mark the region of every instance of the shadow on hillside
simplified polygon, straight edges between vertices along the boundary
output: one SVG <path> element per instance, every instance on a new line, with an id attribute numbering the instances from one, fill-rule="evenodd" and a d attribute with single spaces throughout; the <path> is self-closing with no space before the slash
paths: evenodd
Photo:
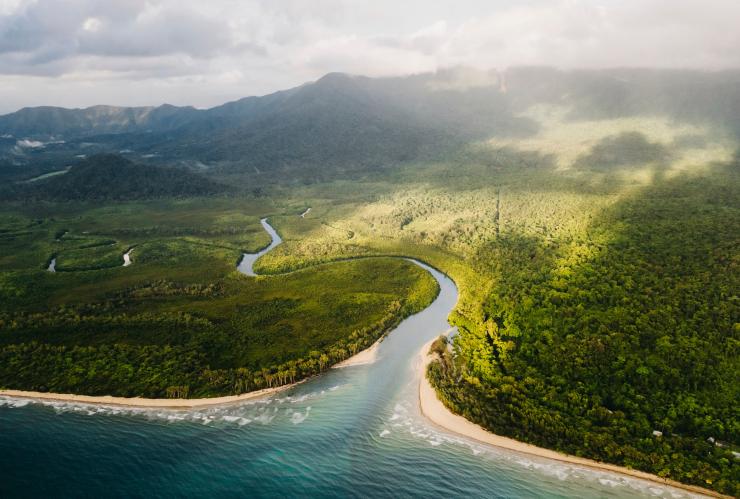
<path id="1" fill-rule="evenodd" d="M 465 413 L 498 433 L 569 452 L 630 466 L 695 484 L 714 483 L 717 489 L 732 493 L 731 479 L 722 463 L 732 458 L 728 449 L 714 446 L 707 438 L 736 443 L 739 437 L 733 427 L 737 385 L 727 372 L 738 372 L 738 359 L 731 338 L 737 336 L 732 323 L 737 311 L 730 293 L 738 287 L 734 267 L 740 231 L 740 172 L 735 164 L 722 166 L 704 175 L 662 179 L 614 205 L 590 225 L 578 245 L 563 244 L 556 250 L 544 240 L 515 234 L 496 241 L 475 256 L 495 271 L 497 286 L 484 306 L 485 322 L 477 333 L 462 331 L 466 366 L 483 381 L 463 389 L 446 387 L 446 395 L 464 406 Z M 651 435 L 656 428 L 665 435 L 659 443 Z"/>

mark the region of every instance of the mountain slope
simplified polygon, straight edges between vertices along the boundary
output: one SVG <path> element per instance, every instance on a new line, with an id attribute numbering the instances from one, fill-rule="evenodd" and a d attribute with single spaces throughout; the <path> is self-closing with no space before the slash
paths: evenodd
<path id="1" fill-rule="evenodd" d="M 325 176 L 349 170 L 365 169 L 436 156 L 465 144 L 494 137 L 523 137 L 537 133 L 539 124 L 522 114 L 533 106 L 544 105 L 566 109 L 570 121 L 657 115 L 688 123 L 712 125 L 721 134 L 740 136 L 740 71 L 715 72 L 634 70 L 562 71 L 546 68 L 514 68 L 504 72 L 457 69 L 393 78 L 370 78 L 331 73 L 312 83 L 260 97 L 249 97 L 205 110 L 164 105 L 154 108 L 122 108 L 99 106 L 84 109 L 28 108 L 0 117 L 0 135 L 7 137 L 0 145 L 0 155 L 21 163 L 53 146 L 43 140 L 68 141 L 53 147 L 67 151 L 70 158 L 80 153 L 132 151 L 142 157 L 154 155 L 162 161 L 199 161 L 224 171 L 256 174 Z M 28 137 L 40 142 L 31 148 Z"/>
<path id="2" fill-rule="evenodd" d="M 242 161 L 248 166 L 260 169 L 273 168 L 279 169 L 306 164 L 338 165 L 348 167 L 404 161 L 417 156 L 426 148 L 445 140 L 452 140 L 452 134 L 440 128 L 420 122 L 404 109 L 389 105 L 388 101 L 367 90 L 353 78 L 345 75 L 331 74 L 314 83 L 278 96 L 264 105 L 252 105 L 233 126 L 216 129 L 211 135 L 203 136 L 195 126 L 179 139 L 156 150 L 173 155 L 195 155 L 204 161 Z"/>
<path id="3" fill-rule="evenodd" d="M 58 175 L 26 185 L 18 192 L 26 198 L 61 201 L 122 200 L 209 195 L 225 191 L 225 187 L 197 174 L 178 168 L 170 168 L 136 164 L 118 155 L 95 155 L 70 168 L 66 174 Z"/>

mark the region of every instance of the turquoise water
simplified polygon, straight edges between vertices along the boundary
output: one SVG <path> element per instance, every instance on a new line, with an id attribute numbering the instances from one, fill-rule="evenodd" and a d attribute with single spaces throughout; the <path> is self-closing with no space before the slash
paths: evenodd
<path id="1" fill-rule="evenodd" d="M 422 345 L 449 327 L 446 318 L 458 298 L 454 283 L 436 270 L 424 266 L 440 283 L 441 293 L 429 308 L 403 321 L 380 346 L 376 363 L 333 370 L 269 399 L 245 402 L 237 405 L 185 411 L 125 409 L 64 403 L 35 403 L 0 397 L 0 497 L 80 496 L 85 497 L 437 497 L 691 497 L 686 492 L 608 473 L 593 471 L 493 448 L 445 433 L 429 425 L 419 413 L 415 363 Z"/>

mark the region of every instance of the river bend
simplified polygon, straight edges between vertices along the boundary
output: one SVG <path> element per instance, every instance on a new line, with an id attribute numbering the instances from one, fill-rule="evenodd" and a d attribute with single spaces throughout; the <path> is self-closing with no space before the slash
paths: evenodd
<path id="1" fill-rule="evenodd" d="M 690 493 L 627 477 L 532 457 L 479 444 L 432 428 L 419 413 L 418 380 L 415 366 L 421 346 L 450 327 L 446 319 L 458 299 L 455 284 L 444 274 L 420 262 L 413 262 L 430 272 L 440 285 L 440 293 L 428 308 L 402 321 L 380 345 L 375 363 L 330 370 L 273 397 L 236 404 L 183 411 L 110 407 L 58 402 L 38 402 L 0 397 L 0 497 L 72 495 L 95 497 L 205 497 L 217 495 L 223 497 L 581 497 L 585 498 L 658 497 L 690 497 Z M 274 239 L 268 248 L 254 255 L 244 255 L 238 270 L 252 276 L 254 260 L 281 242 L 278 233 L 263 219 L 262 224 Z"/>

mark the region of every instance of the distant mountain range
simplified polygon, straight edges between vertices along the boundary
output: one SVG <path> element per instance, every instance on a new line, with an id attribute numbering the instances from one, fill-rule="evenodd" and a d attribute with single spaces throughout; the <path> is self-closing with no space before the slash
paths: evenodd
<path id="1" fill-rule="evenodd" d="M 164 104 L 158 107 L 120 107 L 99 105 L 81 109 L 70 109 L 47 106 L 27 108 L 0 117 L 0 131 L 14 136 L 46 139 L 59 138 L 72 138 L 111 133 L 125 133 L 151 131 L 161 131 L 179 127 L 198 116 L 199 111 L 191 107 L 178 107 Z"/>
<path id="2" fill-rule="evenodd" d="M 0 158 L 12 164 L 52 162 L 57 165 L 74 157 L 99 152 L 120 152 L 153 162 L 192 162 L 221 171 L 252 172 L 289 172 L 319 166 L 329 172 L 386 166 L 439 154 L 466 143 L 491 136 L 523 136 L 536 132 L 538 124 L 517 114 L 532 104 L 547 103 L 569 106 L 572 118 L 608 118 L 646 114 L 664 114 L 679 120 L 702 121 L 723 127 L 727 132 L 740 137 L 740 71 L 709 72 L 654 70 L 561 71 L 548 68 L 513 68 L 504 73 L 459 68 L 430 74 L 391 78 L 371 78 L 332 73 L 312 83 L 260 97 L 249 97 L 206 110 L 166 105 L 155 107 L 127 107 L 95 106 L 83 109 L 48 107 L 26 108 L 0 117 Z"/>

